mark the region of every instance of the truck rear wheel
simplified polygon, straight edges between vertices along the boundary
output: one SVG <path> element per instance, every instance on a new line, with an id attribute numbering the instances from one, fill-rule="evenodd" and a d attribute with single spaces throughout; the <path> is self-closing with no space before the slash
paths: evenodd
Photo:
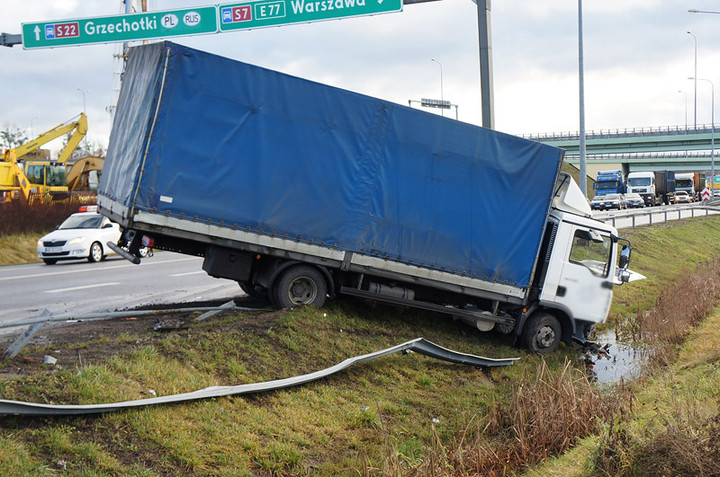
<path id="1" fill-rule="evenodd" d="M 530 351 L 541 354 L 546 354 L 555 351 L 559 346 L 562 336 L 560 323 L 556 317 L 548 313 L 539 313 L 532 316 L 526 324 L 522 333 L 523 343 Z"/>
<path id="2" fill-rule="evenodd" d="M 287 270 L 278 278 L 273 286 L 274 302 L 281 308 L 287 308 L 299 305 L 309 305 L 319 308 L 323 306 L 325 302 L 327 293 L 327 285 L 321 273 L 312 267 L 302 265 L 292 267 Z"/>

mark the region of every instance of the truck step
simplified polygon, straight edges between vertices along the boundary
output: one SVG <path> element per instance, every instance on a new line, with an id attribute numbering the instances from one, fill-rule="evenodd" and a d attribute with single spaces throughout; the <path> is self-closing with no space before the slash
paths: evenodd
<path id="1" fill-rule="evenodd" d="M 477 311 L 467 310 L 420 301 L 407 299 L 389 295 L 375 293 L 350 287 L 342 286 L 339 292 L 347 295 L 375 300 L 393 304 L 423 309 L 429 311 L 447 314 L 472 320 L 478 320 L 489 321 L 500 324 L 511 325 L 515 325 L 515 319 L 489 314 Z"/>

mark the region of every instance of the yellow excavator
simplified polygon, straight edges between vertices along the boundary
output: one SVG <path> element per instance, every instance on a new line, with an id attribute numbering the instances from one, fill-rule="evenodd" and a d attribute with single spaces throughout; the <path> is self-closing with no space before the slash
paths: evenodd
<path id="1" fill-rule="evenodd" d="M 92 156 L 86 156 L 67 166 L 67 185 L 70 193 L 73 200 L 80 202 L 94 203 L 96 199 L 98 185 L 104 162 L 104 158 Z"/>
<path id="2" fill-rule="evenodd" d="M 68 189 L 65 163 L 76 148 L 87 132 L 87 119 L 84 113 L 41 134 L 36 138 L 18 147 L 6 150 L 0 163 L 0 203 L 16 200 L 23 198 L 29 203 L 48 203 L 68 199 L 70 194 Z M 61 136 L 71 132 L 72 134 L 58 157 L 57 161 L 37 160 L 23 157 L 37 150 L 43 145 Z"/>

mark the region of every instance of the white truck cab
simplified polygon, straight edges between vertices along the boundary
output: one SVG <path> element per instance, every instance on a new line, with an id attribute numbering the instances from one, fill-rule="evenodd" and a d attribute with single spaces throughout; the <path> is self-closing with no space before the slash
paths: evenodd
<path id="1" fill-rule="evenodd" d="M 619 239 L 617 231 L 614 227 L 591 218 L 591 210 L 575 182 L 565 175 L 561 175 L 558 188 L 548 222 L 542 251 L 546 256 L 539 283 L 538 309 L 552 310 L 552 315 L 562 322 L 563 340 L 584 342 L 593 326 L 606 320 L 612 300 L 613 287 L 630 281 L 631 276 L 638 280 L 641 276 L 627 270 L 630 252 L 629 243 L 622 245 L 623 239 Z M 550 337 L 546 335 L 554 330 L 547 328 L 544 334 L 540 332 L 526 336 L 526 346 L 542 351 L 543 342 L 550 343 Z M 533 339 L 540 341 L 533 343 Z"/>

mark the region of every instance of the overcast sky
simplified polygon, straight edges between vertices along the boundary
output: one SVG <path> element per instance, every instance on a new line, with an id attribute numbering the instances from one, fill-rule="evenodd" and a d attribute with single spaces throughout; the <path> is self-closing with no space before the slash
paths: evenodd
<path id="1" fill-rule="evenodd" d="M 459 120 L 480 125 L 481 117 L 476 5 L 469 0 L 444 0 L 406 6 L 403 12 L 375 16 L 192 37 L 176 37 L 173 41 L 228 57 L 403 104 L 423 98 L 441 99 L 441 73 L 444 99 L 458 106 Z M 687 31 L 694 33 L 698 47 L 697 76 L 714 82 L 720 102 L 720 15 L 688 13 L 688 9 L 720 11 L 720 0 L 583 0 L 586 129 L 590 130 L 642 127 L 683 126 L 694 123 L 694 83 L 686 78 L 694 75 L 695 40 Z M 579 129 L 578 46 L 578 2 L 571 0 L 492 0 L 491 8 L 496 130 L 516 134 L 575 131 Z M 110 114 L 105 109 L 113 103 L 119 43 L 46 49 L 0 48 L 0 127 L 18 127 L 36 135 L 77 115 L 84 107 L 88 116 L 90 141 L 107 146 L 111 124 Z M 112 15 L 122 12 L 121 0 L 1 0 L 0 5 L 0 32 L 21 33 L 21 23 Z M 711 86 L 702 80 L 697 85 L 697 124 L 711 123 Z M 200 0 L 148 0 L 152 10 L 168 10 L 213 4 Z M 455 117 L 455 109 L 444 114 Z"/>

